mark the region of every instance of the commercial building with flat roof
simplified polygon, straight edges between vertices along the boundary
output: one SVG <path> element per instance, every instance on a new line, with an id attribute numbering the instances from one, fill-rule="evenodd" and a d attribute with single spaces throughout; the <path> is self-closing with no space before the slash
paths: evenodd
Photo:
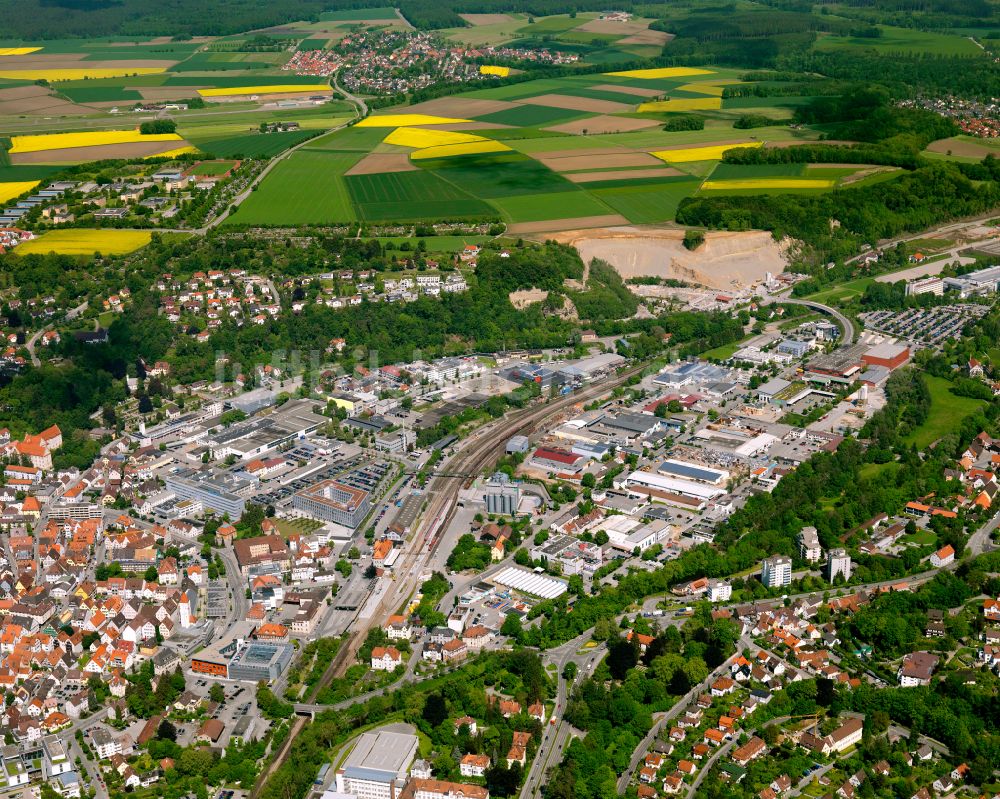
<path id="1" fill-rule="evenodd" d="M 219 458 L 233 455 L 242 460 L 252 459 L 274 450 L 297 439 L 301 439 L 328 423 L 329 419 L 312 411 L 313 401 L 302 399 L 288 402 L 273 411 L 210 433 L 205 437 L 205 442 Z"/>
<path id="2" fill-rule="evenodd" d="M 360 525 L 371 509 L 370 495 L 368 491 L 334 480 L 325 480 L 298 492 L 293 496 L 292 503 L 293 507 L 315 518 L 340 524 L 354 530 Z"/>
<path id="3" fill-rule="evenodd" d="M 288 643 L 256 641 L 252 639 L 254 628 L 253 622 L 238 622 L 229 634 L 194 654 L 191 659 L 191 668 L 193 672 L 226 679 L 257 682 L 277 679 L 289 665 L 294 654 L 294 647 Z"/>
<path id="4" fill-rule="evenodd" d="M 191 500 L 200 503 L 205 513 L 210 511 L 219 515 L 228 514 L 233 520 L 242 517 L 246 501 L 257 489 L 259 482 L 255 477 L 242 473 L 216 471 L 207 469 L 185 469 L 165 477 L 166 490 L 173 493 L 177 498 Z"/>
<path id="5" fill-rule="evenodd" d="M 546 599 L 554 599 L 567 591 L 567 582 L 563 580 L 545 574 L 541 574 L 521 568 L 511 566 L 505 568 L 499 573 L 491 578 L 495 583 L 517 591 Z"/>
<path id="6" fill-rule="evenodd" d="M 873 347 L 860 357 L 862 362 L 870 366 L 880 366 L 893 370 L 905 364 L 909 359 L 911 350 L 906 346 L 886 342 Z"/>
<path id="7" fill-rule="evenodd" d="M 656 470 L 662 474 L 712 485 L 725 484 L 731 475 L 728 471 L 674 459 L 667 459 Z"/>
<path id="8" fill-rule="evenodd" d="M 383 730 L 362 733 L 347 759 L 336 773 L 336 791 L 355 795 L 360 799 L 397 799 L 405 786 L 409 767 L 418 751 L 418 738 L 413 734 Z"/>
<path id="9" fill-rule="evenodd" d="M 685 480 L 677 479 L 660 474 L 643 471 L 635 471 L 628 474 L 623 481 L 623 487 L 628 488 L 641 487 L 680 495 L 707 502 L 725 494 L 725 490 L 712 486 Z"/>

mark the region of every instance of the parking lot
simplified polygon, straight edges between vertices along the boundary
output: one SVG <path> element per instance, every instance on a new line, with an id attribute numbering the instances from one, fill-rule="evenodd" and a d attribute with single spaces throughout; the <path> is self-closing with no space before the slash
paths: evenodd
<path id="1" fill-rule="evenodd" d="M 867 329 L 887 333 L 907 340 L 914 344 L 935 345 L 949 339 L 958 338 L 962 330 L 969 322 L 986 314 L 990 306 L 971 304 L 958 304 L 924 309 L 909 309 L 900 312 L 888 311 L 876 311 L 859 315 Z"/>

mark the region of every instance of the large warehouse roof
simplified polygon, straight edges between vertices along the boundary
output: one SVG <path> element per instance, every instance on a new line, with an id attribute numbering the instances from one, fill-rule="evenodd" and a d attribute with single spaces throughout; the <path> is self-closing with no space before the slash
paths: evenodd
<path id="1" fill-rule="evenodd" d="M 507 567 L 491 578 L 497 583 L 509 588 L 546 599 L 554 599 L 567 591 L 567 583 L 561 579 L 515 567 Z"/>
<path id="2" fill-rule="evenodd" d="M 639 485 L 649 488 L 673 493 L 706 501 L 711 500 L 726 493 L 724 490 L 711 486 L 684 480 L 673 479 L 659 474 L 642 471 L 636 471 L 629 474 L 625 481 L 626 486 Z"/>

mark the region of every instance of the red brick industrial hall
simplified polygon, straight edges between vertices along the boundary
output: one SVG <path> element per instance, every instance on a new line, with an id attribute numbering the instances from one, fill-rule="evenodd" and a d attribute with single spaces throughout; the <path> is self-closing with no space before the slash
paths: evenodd
<path id="1" fill-rule="evenodd" d="M 900 344 L 883 343 L 873 347 L 861 356 L 862 362 L 870 366 L 881 366 L 893 370 L 905 364 L 909 359 L 911 354 L 908 347 Z"/>

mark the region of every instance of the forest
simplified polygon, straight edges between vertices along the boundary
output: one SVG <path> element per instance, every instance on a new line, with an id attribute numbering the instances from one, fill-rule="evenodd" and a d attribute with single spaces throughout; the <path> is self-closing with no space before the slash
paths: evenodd
<path id="1" fill-rule="evenodd" d="M 315 21 L 322 12 L 369 8 L 378 5 L 370 0 L 279 0 L 265 4 L 254 0 L 177 0 L 169 4 L 146 0 L 0 0 L 0 16 L 4 21 L 6 37 L 30 40 L 116 36 L 172 36 L 180 39 L 203 35 L 221 36 L 303 20 Z M 467 24 L 458 14 L 468 12 L 522 12 L 541 16 L 576 11 L 603 10 L 605 4 L 599 0 L 401 0 L 396 5 L 415 27 L 423 29 L 463 26 Z M 615 7 L 632 8 L 632 0 L 624 0 Z"/>

